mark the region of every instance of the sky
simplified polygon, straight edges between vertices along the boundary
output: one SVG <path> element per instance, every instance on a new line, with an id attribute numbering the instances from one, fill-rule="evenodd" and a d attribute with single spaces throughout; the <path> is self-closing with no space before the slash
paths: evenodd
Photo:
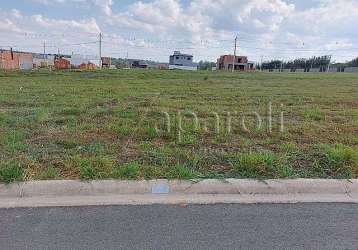
<path id="1" fill-rule="evenodd" d="M 30 0 L 0 0 L 0 48 L 7 49 L 12 48 L 23 51 L 42 52 L 45 43 L 47 53 L 81 54 L 95 56 L 99 55 L 99 32 L 103 33 L 103 56 L 144 59 L 167 62 L 171 53 L 175 50 L 194 55 L 194 61 L 204 60 L 215 61 L 222 54 L 233 54 L 235 37 L 238 36 L 238 54 L 248 56 L 249 60 L 259 62 L 273 59 L 290 60 L 300 57 L 331 55 L 336 62 L 344 62 L 358 56 L 358 0 L 190 0 Z"/>

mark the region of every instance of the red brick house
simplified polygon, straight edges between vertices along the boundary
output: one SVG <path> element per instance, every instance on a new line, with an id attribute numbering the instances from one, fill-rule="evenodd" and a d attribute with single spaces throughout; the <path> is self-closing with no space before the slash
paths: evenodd
<path id="1" fill-rule="evenodd" d="M 90 63 L 91 62 L 87 63 L 83 63 L 78 67 L 81 69 L 89 70 L 93 70 L 96 69 L 96 65 L 94 63 Z"/>
<path id="2" fill-rule="evenodd" d="M 233 55 L 222 55 L 217 61 L 217 70 L 232 70 L 233 68 L 233 62 L 234 64 L 235 70 L 242 71 L 253 70 L 254 66 L 252 63 L 249 63 L 248 58 L 245 56 L 238 56 L 234 57 Z"/>
<path id="3" fill-rule="evenodd" d="M 19 52 L 15 52 L 11 50 L 0 50 L 0 69 L 7 70 L 31 70 L 33 67 L 32 63 L 33 59 L 32 53 Z"/>
<path id="4" fill-rule="evenodd" d="M 56 59 L 54 64 L 55 68 L 55 69 L 59 70 L 70 69 L 71 67 L 70 61 L 64 58 L 58 58 L 60 59 Z"/>

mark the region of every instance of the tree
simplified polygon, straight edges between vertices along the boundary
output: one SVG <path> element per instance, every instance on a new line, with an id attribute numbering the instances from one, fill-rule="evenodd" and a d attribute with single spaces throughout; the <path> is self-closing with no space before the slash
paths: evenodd
<path id="1" fill-rule="evenodd" d="M 296 70 L 297 69 L 304 69 L 304 71 L 310 71 L 310 69 L 315 68 L 319 68 L 321 72 L 322 71 L 326 71 L 331 61 L 331 56 L 324 56 L 318 57 L 314 57 L 307 59 L 303 58 L 299 58 L 292 61 L 288 61 L 286 62 L 279 60 L 274 60 L 267 62 L 262 63 L 261 67 L 265 70 L 284 69 Z"/>

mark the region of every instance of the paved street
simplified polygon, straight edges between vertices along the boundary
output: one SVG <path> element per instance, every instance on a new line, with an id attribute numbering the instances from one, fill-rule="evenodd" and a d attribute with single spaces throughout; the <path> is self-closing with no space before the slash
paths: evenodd
<path id="1" fill-rule="evenodd" d="M 274 205 L 266 204 L 264 205 L 222 205 L 200 206 L 119 206 L 64 208 L 6 209 L 0 210 L 0 249 L 152 249 L 302 249 L 358 249 L 358 204 L 318 204 Z"/>

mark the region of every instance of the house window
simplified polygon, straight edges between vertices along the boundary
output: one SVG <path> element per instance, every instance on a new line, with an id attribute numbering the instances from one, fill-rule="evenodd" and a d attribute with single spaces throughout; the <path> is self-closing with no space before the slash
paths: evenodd
<path id="1" fill-rule="evenodd" d="M 190 56 L 189 58 L 188 56 L 187 60 L 191 60 Z"/>
<path id="2" fill-rule="evenodd" d="M 179 57 L 176 57 L 177 60 L 179 60 Z"/>

